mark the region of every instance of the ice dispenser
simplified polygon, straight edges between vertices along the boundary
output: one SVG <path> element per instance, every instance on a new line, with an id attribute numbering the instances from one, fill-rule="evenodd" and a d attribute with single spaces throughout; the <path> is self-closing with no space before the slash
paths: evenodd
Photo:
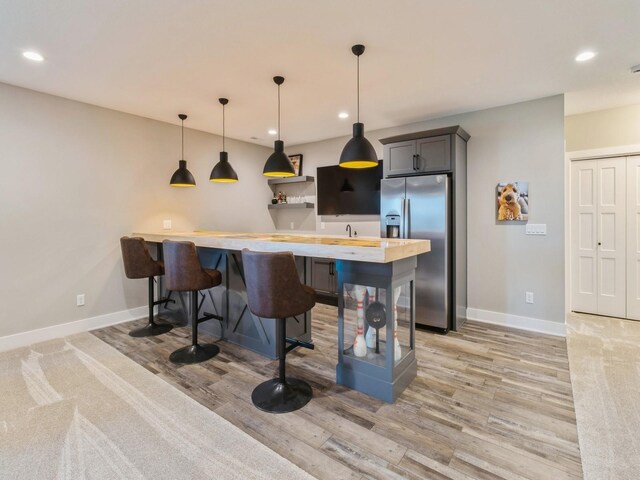
<path id="1" fill-rule="evenodd" d="M 386 226 L 386 238 L 400 238 L 400 221 L 401 217 L 397 214 L 389 214 L 385 216 Z"/>

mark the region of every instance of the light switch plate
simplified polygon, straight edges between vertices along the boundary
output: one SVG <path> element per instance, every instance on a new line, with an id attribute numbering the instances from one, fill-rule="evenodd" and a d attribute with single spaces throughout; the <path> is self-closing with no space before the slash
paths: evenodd
<path id="1" fill-rule="evenodd" d="M 170 230 L 172 227 L 172 223 L 171 219 L 167 219 L 163 220 L 163 229 L 168 230 Z"/>
<path id="2" fill-rule="evenodd" d="M 85 304 L 85 294 L 78 294 L 77 297 L 77 306 L 84 306 Z"/>
<path id="3" fill-rule="evenodd" d="M 526 226 L 526 234 L 529 235 L 546 235 L 547 233 L 547 225 L 545 224 L 534 224 L 528 223 Z"/>

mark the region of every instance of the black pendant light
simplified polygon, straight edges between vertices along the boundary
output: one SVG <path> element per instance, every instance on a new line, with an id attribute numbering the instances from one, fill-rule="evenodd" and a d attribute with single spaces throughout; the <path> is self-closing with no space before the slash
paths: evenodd
<path id="1" fill-rule="evenodd" d="M 352 47 L 352 52 L 357 58 L 357 122 L 353 124 L 353 136 L 347 143 L 343 149 L 339 163 L 340 167 L 358 169 L 365 168 L 378 167 L 378 162 L 377 155 L 372 145 L 364 136 L 364 124 L 360 123 L 359 114 L 359 90 L 360 86 L 359 77 L 359 57 L 363 54 L 365 49 L 364 45 L 357 44 Z"/>
<path id="2" fill-rule="evenodd" d="M 170 181 L 170 185 L 176 187 L 192 187 L 196 185 L 195 179 L 191 173 L 187 168 L 187 163 L 184 159 L 184 121 L 188 116 L 185 114 L 178 114 L 179 117 L 182 123 L 182 158 L 179 162 L 179 167 L 172 176 Z"/>
<path id="3" fill-rule="evenodd" d="M 225 106 L 228 104 L 229 100 L 225 98 L 219 98 L 219 101 L 222 106 L 222 113 L 223 111 L 222 119 L 223 133 L 222 137 L 223 141 L 223 147 L 220 153 L 220 161 L 213 167 L 210 177 L 210 182 L 223 183 L 233 183 L 238 181 L 238 177 L 228 160 L 228 154 L 225 150 Z"/>
<path id="4" fill-rule="evenodd" d="M 266 161 L 263 171 L 263 176 L 274 177 L 288 177 L 295 176 L 295 171 L 292 163 L 284 151 L 284 142 L 280 140 L 280 87 L 284 81 L 284 77 L 277 76 L 272 79 L 276 83 L 278 90 L 278 127 L 277 131 L 278 135 L 278 139 L 274 143 L 274 151 Z"/>

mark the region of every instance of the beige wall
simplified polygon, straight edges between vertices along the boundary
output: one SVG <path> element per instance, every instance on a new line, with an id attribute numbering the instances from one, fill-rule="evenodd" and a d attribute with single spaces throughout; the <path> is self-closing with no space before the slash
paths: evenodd
<path id="1" fill-rule="evenodd" d="M 377 139 L 394 135 L 459 124 L 471 135 L 468 148 L 468 307 L 564 323 L 564 163 L 564 101 L 561 95 L 533 101 L 442 118 L 430 121 L 375 131 L 365 131 L 382 159 L 382 146 Z M 531 204 L 529 223 L 547 223 L 548 234 L 544 236 L 526 236 L 524 225 L 498 225 L 495 221 L 494 193 L 497 182 L 512 180 L 529 181 Z M 287 153 L 303 153 L 305 174 L 314 175 L 318 166 L 336 164 L 348 136 L 342 138 L 288 147 Z M 363 235 L 379 235 L 379 223 L 376 218 L 358 222 L 358 217 L 317 217 L 310 215 L 305 218 L 305 229 L 318 228 L 318 232 L 344 234 L 346 222 Z M 525 304 L 525 291 L 534 291 L 535 304 Z M 326 230 L 320 230 L 320 220 L 325 220 Z M 345 133 L 352 129 L 348 120 L 345 124 Z M 284 218 L 279 226 L 287 228 Z M 280 212 L 282 218 L 290 212 Z"/>
<path id="2" fill-rule="evenodd" d="M 174 229 L 204 228 L 238 230 L 273 230 L 274 226 L 264 206 L 270 193 L 260 171 L 270 149 L 229 140 L 227 150 L 242 182 L 234 185 L 213 185 L 207 179 L 221 147 L 221 139 L 214 135 L 191 130 L 185 132 L 185 156 L 198 184 L 195 189 L 170 188 L 168 182 L 180 156 L 180 127 L 7 85 L 0 83 L 0 156 L 3 173 L 0 178 L 0 336 L 68 322 L 146 305 L 146 281 L 124 279 L 118 238 L 137 229 L 160 229 L 164 218 L 172 218 Z M 78 293 L 86 293 L 86 307 L 75 307 Z"/>
<path id="3" fill-rule="evenodd" d="M 617 146 L 632 145 L 640 145 L 640 105 L 627 106 L 567 116 L 565 120 L 566 150 L 571 151 L 595 149 Z"/>

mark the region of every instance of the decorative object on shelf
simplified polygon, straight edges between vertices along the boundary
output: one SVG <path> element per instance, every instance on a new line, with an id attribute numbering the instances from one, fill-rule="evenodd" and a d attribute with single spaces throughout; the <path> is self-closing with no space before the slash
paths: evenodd
<path id="1" fill-rule="evenodd" d="M 278 199 L 275 193 L 274 194 L 274 195 L 271 201 L 272 204 L 278 204 Z"/>
<path id="2" fill-rule="evenodd" d="M 280 102 L 280 87 L 284 82 L 284 77 L 280 76 L 276 76 L 272 79 L 277 86 L 278 92 L 278 126 L 277 130 L 278 138 L 274 143 L 274 151 L 266 161 L 263 171 L 263 175 L 269 177 L 290 177 L 296 175 L 291 161 L 284 151 L 284 143 L 281 139 L 280 112 L 281 103 Z"/>
<path id="3" fill-rule="evenodd" d="M 178 116 L 182 123 L 181 127 L 182 141 L 182 158 L 179 162 L 179 167 L 172 176 L 170 181 L 170 185 L 176 187 L 192 187 L 196 185 L 195 179 L 191 173 L 187 168 L 187 163 L 184 159 L 184 120 L 188 118 L 186 114 L 179 114 Z"/>
<path id="4" fill-rule="evenodd" d="M 302 169 L 303 155 L 301 154 L 296 154 L 294 155 L 290 155 L 289 158 L 293 166 L 295 174 L 295 176 L 301 176 L 302 174 Z"/>
<path id="5" fill-rule="evenodd" d="M 222 106 L 222 150 L 220 153 L 220 157 L 219 161 L 212 170 L 210 176 L 210 181 L 218 183 L 234 183 L 238 181 L 238 177 L 228 160 L 228 154 L 225 149 L 225 106 L 228 104 L 229 100 L 225 98 L 218 98 L 219 101 Z"/>
<path id="6" fill-rule="evenodd" d="M 286 204 L 287 202 L 287 198 L 285 193 L 281 191 L 279 191 L 277 197 L 277 202 L 275 203 L 282 204 Z"/>
<path id="7" fill-rule="evenodd" d="M 340 167 L 360 169 L 376 167 L 378 164 L 378 159 L 375 150 L 371 144 L 364 136 L 364 125 L 360 121 L 359 113 L 360 101 L 360 83 L 359 60 L 365 49 L 364 45 L 357 44 L 352 47 L 352 52 L 357 58 L 357 122 L 353 124 L 353 136 L 347 143 L 343 149 L 339 163 Z"/>
<path id="8" fill-rule="evenodd" d="M 504 182 L 498 184 L 496 188 L 497 203 L 496 204 L 498 221 L 527 221 L 529 212 L 528 187 L 528 182 Z"/>

